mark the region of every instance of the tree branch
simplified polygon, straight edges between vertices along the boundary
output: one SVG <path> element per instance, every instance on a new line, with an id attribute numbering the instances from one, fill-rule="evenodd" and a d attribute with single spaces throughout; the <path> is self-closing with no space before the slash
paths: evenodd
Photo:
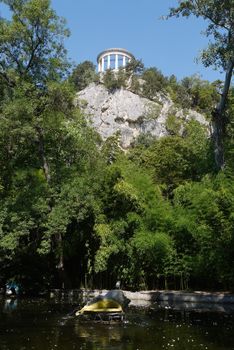
<path id="1" fill-rule="evenodd" d="M 7 74 L 8 73 L 6 73 L 2 71 L 0 71 L 0 75 L 7 83 L 9 87 L 14 87 L 16 85 L 14 81 L 11 79 L 10 78 Z M 0 64 L 0 65 L 4 71 L 4 66 L 3 68 L 1 61 Z"/>
<path id="2" fill-rule="evenodd" d="M 30 68 L 31 66 L 35 56 L 35 54 L 38 48 L 43 42 L 42 38 L 40 37 L 38 33 L 39 29 L 39 18 L 35 26 L 35 33 L 37 40 L 36 44 L 34 46 L 33 34 L 31 37 L 31 45 L 32 43 L 31 51 L 31 55 L 28 63 L 26 67 L 26 73 Z"/>
<path id="3" fill-rule="evenodd" d="M 226 26 L 221 24 L 221 23 L 214 20 L 214 18 L 213 18 L 201 9 L 199 9 L 199 2 L 198 0 L 194 0 L 195 5 L 197 8 L 197 12 L 199 16 L 201 15 L 203 17 L 208 19 L 214 24 L 217 26 L 221 27 L 229 31 L 230 28 L 226 27 Z"/>

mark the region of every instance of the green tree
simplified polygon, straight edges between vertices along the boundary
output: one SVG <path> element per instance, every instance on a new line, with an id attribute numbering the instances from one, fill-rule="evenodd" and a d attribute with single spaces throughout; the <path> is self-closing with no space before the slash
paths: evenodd
<path id="1" fill-rule="evenodd" d="M 7 214 L 3 221 L 2 236 L 0 240 L 0 245 L 4 250 L 5 256 L 12 257 L 28 252 L 33 252 L 42 256 L 46 255 L 51 258 L 52 266 L 56 266 L 63 283 L 67 282 L 65 264 L 66 259 L 67 233 L 72 223 L 84 221 L 87 216 L 92 216 L 94 204 L 91 200 L 92 192 L 99 182 L 92 177 L 97 173 L 93 169 L 99 171 L 99 154 L 95 146 L 98 141 L 93 130 L 87 127 L 84 118 L 73 108 L 73 92 L 67 83 L 61 84 L 47 85 L 47 93 L 39 99 L 37 94 L 26 97 L 21 83 L 18 89 L 14 88 L 14 98 L 4 106 L 0 119 L 1 131 L 1 150 L 0 154 L 2 195 L 2 204 Z M 38 115 L 38 106 L 45 102 L 46 107 Z M 38 127 L 43 136 L 41 141 L 38 134 Z M 96 178 L 103 178 L 99 174 Z M 74 235 L 79 235 L 75 230 Z"/>
<path id="2" fill-rule="evenodd" d="M 100 241 L 100 245 L 96 255 L 97 268 L 101 269 L 102 273 L 106 271 L 112 276 L 116 278 L 121 278 L 125 285 L 131 287 L 139 288 L 143 281 L 148 287 L 153 286 L 157 279 L 156 272 L 160 270 L 163 276 L 164 266 L 164 262 L 170 249 L 170 238 L 162 232 L 166 232 L 170 219 L 170 204 L 165 201 L 162 196 L 158 186 L 154 184 L 150 176 L 133 163 L 128 161 L 122 154 L 109 168 L 106 174 L 105 182 L 105 187 L 102 195 L 105 215 L 97 227 L 97 233 Z M 140 251 L 140 239 L 147 241 Z M 158 259 L 157 264 L 154 256 L 154 252 L 158 254 Z M 147 262 L 143 261 L 147 255 Z M 152 238 L 154 243 L 150 243 Z"/>
<path id="3" fill-rule="evenodd" d="M 89 61 L 85 61 L 81 63 L 73 70 L 71 75 L 70 80 L 74 85 L 76 90 L 78 91 L 82 90 L 90 84 L 90 83 L 98 81 L 98 77 L 96 72 L 96 68 L 94 64 Z"/>
<path id="4" fill-rule="evenodd" d="M 234 33 L 233 29 L 234 21 L 234 17 L 233 8 L 234 4 L 233 0 L 193 0 L 189 1 L 180 1 L 179 6 L 170 10 L 169 17 L 174 16 L 178 17 L 180 15 L 187 17 L 193 15 L 203 18 L 209 22 L 206 32 L 207 36 L 213 36 L 214 41 L 210 43 L 207 49 L 203 51 L 201 58 L 205 66 L 215 65 L 217 67 L 221 67 L 225 72 L 225 80 L 220 100 L 213 112 L 213 117 L 214 129 L 213 133 L 215 145 L 215 159 L 218 169 L 222 169 L 225 164 L 224 157 L 223 140 L 225 133 L 225 110 L 227 103 L 228 96 L 234 65 Z"/>
<path id="5" fill-rule="evenodd" d="M 144 65 L 141 60 L 135 59 L 131 59 L 128 63 L 125 68 L 126 70 L 126 72 L 129 77 L 134 74 L 137 75 L 141 75 L 144 69 Z"/>
<path id="6" fill-rule="evenodd" d="M 193 257 L 193 269 L 192 273 L 197 283 L 202 282 L 204 286 L 217 288 L 218 285 L 222 285 L 226 288 L 233 288 L 233 228 L 233 178 L 222 173 L 215 177 L 205 176 L 201 182 L 193 183 L 188 183 L 176 189 L 174 199 L 175 207 L 176 225 L 173 234 L 176 246 L 179 247 L 180 251 L 189 254 Z"/>
<path id="7" fill-rule="evenodd" d="M 94 207 L 93 201 L 77 200 L 83 193 L 80 188 L 94 188 L 97 181 L 93 179 L 88 182 L 92 176 L 88 173 L 94 173 L 91 169 L 99 169 L 97 163 L 99 158 L 96 144 L 99 140 L 93 130 L 88 127 L 86 122 L 74 105 L 74 91 L 68 81 L 63 80 L 67 65 L 63 43 L 63 38 L 68 34 L 64 26 L 64 21 L 59 18 L 50 7 L 50 2 L 46 0 L 13 0 L 5 2 L 12 12 L 12 19 L 8 21 L 1 19 L 0 25 L 1 29 L 0 49 L 2 53 L 0 57 L 1 61 L 1 81 L 4 85 L 0 111 L 0 140 L 1 146 L 0 157 L 1 173 L 0 177 L 1 199 L 1 205 L 3 212 L 1 226 L 0 249 L 5 259 L 22 256 L 27 253 L 41 256 L 46 253 L 55 271 L 55 265 L 61 278 L 61 285 L 65 283 L 66 278 L 65 263 L 67 232 L 74 221 L 74 213 L 76 208 L 85 221 L 88 206 Z M 83 173 L 87 182 L 78 181 L 77 177 L 83 179 Z M 90 216 L 94 215 L 94 211 L 90 210 Z M 66 204 L 63 197 L 67 198 Z"/>
<path id="8" fill-rule="evenodd" d="M 181 81 L 177 82 L 173 77 L 168 80 L 167 90 L 169 93 L 173 101 L 180 107 L 186 109 L 191 108 L 197 110 L 202 113 L 205 113 L 209 119 L 212 117 L 212 112 L 217 104 L 219 99 L 219 95 L 217 82 L 211 83 L 207 81 L 202 80 L 198 75 L 193 75 L 190 77 L 184 77 Z"/>
<path id="9" fill-rule="evenodd" d="M 105 73 L 103 79 L 103 83 L 106 88 L 111 91 L 113 91 L 121 87 L 118 82 L 115 75 L 115 71 L 114 73 L 111 69 L 107 69 Z"/>
<path id="10" fill-rule="evenodd" d="M 49 0 L 2 0 L 1 3 L 5 3 L 10 9 L 12 16 L 10 21 L 0 18 L 0 75 L 9 86 L 15 86 L 19 79 L 28 80 L 39 87 L 43 87 L 47 81 L 56 79 L 64 74 L 67 63 L 65 58 L 66 51 L 63 45 L 63 40 L 69 33 L 65 26 L 64 20 L 58 17 L 55 12 L 51 9 Z"/>
<path id="11" fill-rule="evenodd" d="M 155 98 L 157 93 L 162 91 L 166 88 L 167 84 L 167 80 L 160 71 L 153 67 L 152 67 L 145 70 L 144 71 L 142 75 L 142 80 L 143 78 L 144 82 L 142 90 L 142 94 L 146 97 L 150 99 L 154 99 Z"/>
<path id="12" fill-rule="evenodd" d="M 197 122 L 192 120 L 185 124 L 176 122 L 174 117 L 172 114 L 167 122 L 167 128 L 175 136 L 167 136 L 157 140 L 152 140 L 149 145 L 140 143 L 129 152 L 129 158 L 133 160 L 141 166 L 147 168 L 152 175 L 156 183 L 162 184 L 166 195 L 173 196 L 173 190 L 180 184 L 186 181 L 193 180 L 200 180 L 204 174 L 206 174 L 212 166 L 210 141 L 209 141 L 206 128 Z M 181 135 L 177 132 L 180 130 Z"/>
<path id="13" fill-rule="evenodd" d="M 66 72 L 67 63 L 63 44 L 63 40 L 68 34 L 63 18 L 59 18 L 51 8 L 49 0 L 7 0 L 2 2 L 9 6 L 12 16 L 10 21 L 1 18 L 0 23 L 1 38 L 0 43 L 0 67 L 1 75 L 7 85 L 11 90 L 10 97 L 3 101 L 2 123 L 6 117 L 9 122 L 3 127 L 4 137 L 6 143 L 4 147 L 5 152 L 4 159 L 8 158 L 8 165 L 6 171 L 6 176 L 11 174 L 10 179 L 6 178 L 8 187 L 11 185 L 10 180 L 16 170 L 20 161 L 24 164 L 29 161 L 30 166 L 35 160 L 33 155 L 37 154 L 35 166 L 43 169 L 47 186 L 51 187 L 53 175 L 48 153 L 48 144 L 46 130 L 51 127 L 51 123 L 64 112 L 67 108 L 71 110 L 72 103 L 66 85 L 61 90 L 57 84 Z M 53 236 L 59 245 L 60 234 Z M 7 134 L 7 128 L 12 130 Z"/>
<path id="14" fill-rule="evenodd" d="M 212 112 L 217 104 L 219 99 L 219 95 L 215 83 L 212 84 L 207 81 L 202 80 L 199 76 L 195 75 L 189 77 L 185 77 L 181 82 L 181 86 L 183 87 L 190 98 L 190 107 L 204 113 L 209 117 L 212 117 Z"/>
<path id="15" fill-rule="evenodd" d="M 106 70 L 104 75 L 103 78 L 103 83 L 106 88 L 110 91 L 112 92 L 116 90 L 116 89 L 120 89 L 122 87 L 126 87 L 127 80 L 127 76 L 125 70 L 123 69 L 119 69 L 118 72 L 116 72 L 110 69 L 109 69 L 107 70 Z"/>
<path id="16" fill-rule="evenodd" d="M 140 283 L 143 288 L 148 288 L 148 286 L 154 286 L 152 282 L 157 282 L 160 277 L 164 277 L 165 283 L 165 287 L 167 288 L 166 276 L 167 264 L 171 256 L 175 254 L 173 246 L 173 242 L 171 238 L 167 233 L 155 232 L 148 232 L 145 230 L 141 230 L 135 234 L 131 242 L 132 247 L 133 251 L 133 257 L 135 264 L 135 273 Z"/>

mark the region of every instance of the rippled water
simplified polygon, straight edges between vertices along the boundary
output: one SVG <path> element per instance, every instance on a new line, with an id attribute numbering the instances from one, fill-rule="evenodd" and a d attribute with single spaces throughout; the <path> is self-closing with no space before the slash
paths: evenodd
<path id="1" fill-rule="evenodd" d="M 177 310 L 165 306 L 152 305 L 152 307 L 142 309 L 138 308 L 130 308 L 127 313 L 127 320 L 121 324 L 104 324 L 89 322 L 82 322 L 75 318 L 66 316 L 75 306 L 68 303 L 60 303 L 39 299 L 7 300 L 3 298 L 0 302 L 0 350 L 70 350 L 74 349 L 93 350 L 107 349 L 112 350 L 154 350 L 165 349 L 188 350 L 192 349 L 227 350 L 234 349 L 234 312 L 219 312 L 205 311 L 200 309 L 191 311 L 185 310 L 182 306 Z"/>

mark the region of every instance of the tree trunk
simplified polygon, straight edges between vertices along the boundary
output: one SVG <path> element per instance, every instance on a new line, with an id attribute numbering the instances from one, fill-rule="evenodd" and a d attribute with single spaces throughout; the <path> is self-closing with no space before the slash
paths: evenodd
<path id="1" fill-rule="evenodd" d="M 63 289 L 69 285 L 67 277 L 64 266 L 64 262 L 63 245 L 63 241 L 61 233 L 56 233 L 58 234 L 54 235 L 54 239 L 58 256 L 58 263 L 56 267 L 57 271 L 58 271 L 58 275 L 60 286 Z"/>
<path id="2" fill-rule="evenodd" d="M 64 266 L 63 244 L 63 242 L 62 234 L 58 233 L 53 235 L 52 239 L 54 243 L 55 249 L 56 251 L 57 249 L 58 257 L 58 263 L 56 266 L 57 272 L 58 270 L 58 276 L 60 285 L 63 289 L 68 284 L 70 284 L 66 282 L 68 281 L 65 271 Z M 44 143 L 43 130 L 39 126 L 36 128 L 38 136 L 39 152 L 42 162 L 43 169 L 48 186 L 50 186 L 51 177 L 49 164 L 45 153 Z M 49 211 L 53 210 L 52 209 L 50 203 L 49 206 Z"/>
<path id="3" fill-rule="evenodd" d="M 215 162 L 218 170 L 220 170 L 224 169 L 225 164 L 224 153 L 224 148 L 223 141 L 224 143 L 225 123 L 225 118 L 224 114 L 228 95 L 229 90 L 231 82 L 232 74 L 234 66 L 234 59 L 230 59 L 228 63 L 226 73 L 224 85 L 220 101 L 213 113 L 213 134 L 214 146 Z"/>
<path id="4" fill-rule="evenodd" d="M 50 170 L 49 166 L 45 153 L 44 145 L 43 134 L 41 127 L 36 127 L 37 132 L 38 136 L 39 152 L 40 156 L 42 161 L 43 169 L 45 176 L 47 184 L 49 184 L 51 179 Z"/>

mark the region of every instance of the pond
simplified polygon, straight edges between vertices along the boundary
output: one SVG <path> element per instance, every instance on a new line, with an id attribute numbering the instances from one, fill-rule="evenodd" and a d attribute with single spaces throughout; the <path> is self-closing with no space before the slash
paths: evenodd
<path id="1" fill-rule="evenodd" d="M 154 350 L 165 349 L 188 350 L 192 349 L 227 350 L 234 349 L 234 314 L 232 310 L 220 312 L 193 306 L 192 310 L 185 309 L 182 305 L 178 308 L 155 304 L 146 308 L 130 307 L 127 313 L 125 322 L 120 324 L 105 324 L 90 322 L 81 322 L 77 318 L 65 316 L 77 306 L 67 302 L 59 303 L 54 300 L 38 299 L 0 299 L 0 350 L 70 350 L 74 349 L 91 350 L 100 350 L 104 349 L 113 350 Z"/>

